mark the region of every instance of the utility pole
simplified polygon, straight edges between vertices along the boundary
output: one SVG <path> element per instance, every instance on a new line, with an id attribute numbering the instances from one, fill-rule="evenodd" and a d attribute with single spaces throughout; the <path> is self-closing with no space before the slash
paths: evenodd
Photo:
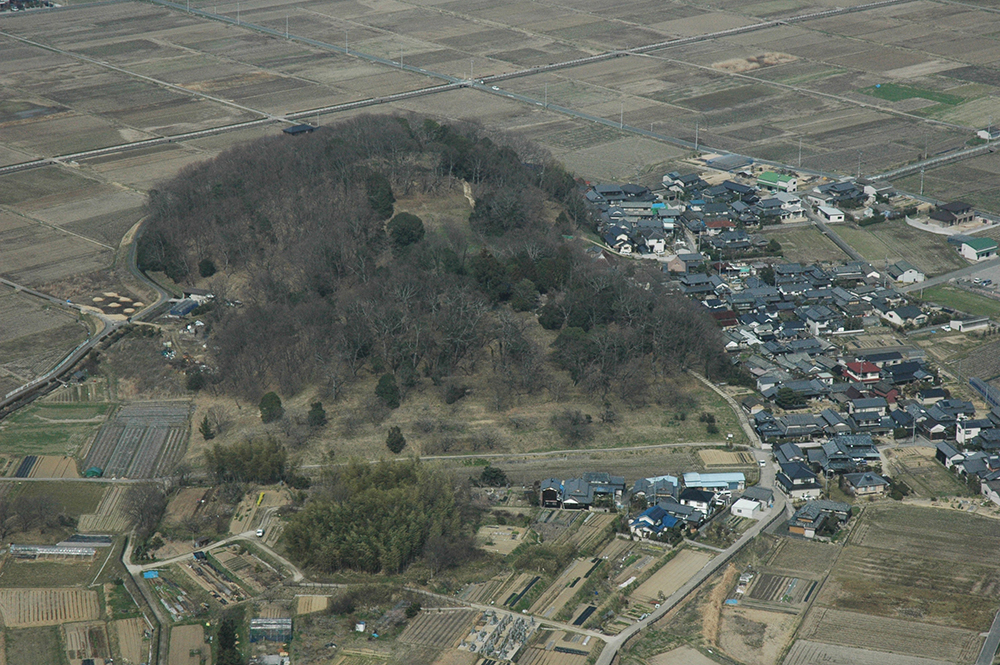
<path id="1" fill-rule="evenodd" d="M 861 164 L 863 152 L 860 149 L 858 152 L 858 160 L 857 179 L 860 179 L 861 175 Z"/>
<path id="2" fill-rule="evenodd" d="M 920 173 L 921 177 L 920 182 L 920 196 L 923 196 L 924 186 L 924 176 L 925 170 L 922 166 Z"/>
<path id="3" fill-rule="evenodd" d="M 348 48 L 349 41 L 348 43 L 349 30 L 345 30 L 345 54 L 349 54 L 349 46 Z"/>
<path id="4" fill-rule="evenodd" d="M 545 83 L 544 86 L 544 106 L 546 109 L 548 105 L 547 100 L 547 83 Z"/>
<path id="5" fill-rule="evenodd" d="M 286 26 L 285 35 L 286 41 L 289 37 L 289 18 L 286 13 Z"/>
<path id="6" fill-rule="evenodd" d="M 801 168 L 802 156 L 802 139 L 800 136 L 798 143 L 798 168 Z"/>
<path id="7" fill-rule="evenodd" d="M 623 129 L 623 113 L 624 105 L 622 101 L 620 104 L 620 129 Z"/>
<path id="8" fill-rule="evenodd" d="M 240 4 L 241 3 L 237 2 L 237 23 L 238 27 L 241 24 L 240 19 Z"/>
<path id="9" fill-rule="evenodd" d="M 697 154 L 699 147 L 699 140 L 700 120 L 696 118 L 696 126 L 695 143 L 694 150 Z"/>

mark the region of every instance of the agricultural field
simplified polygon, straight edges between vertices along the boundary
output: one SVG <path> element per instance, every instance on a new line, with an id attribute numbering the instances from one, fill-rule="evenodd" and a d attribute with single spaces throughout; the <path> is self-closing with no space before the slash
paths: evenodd
<path id="1" fill-rule="evenodd" d="M 603 642 L 586 636 L 558 631 L 541 630 L 534 637 L 518 662 L 529 665 L 583 665 L 591 654 L 599 651 L 603 646 Z"/>
<path id="2" fill-rule="evenodd" d="M 454 609 L 448 609 L 447 611 L 429 610 L 423 610 L 415 617 L 409 621 L 407 627 L 397 639 L 402 643 L 421 645 L 443 650 L 456 647 L 463 638 L 467 636 L 479 614 L 478 610 Z"/>
<path id="3" fill-rule="evenodd" d="M 798 639 L 783 661 L 783 665 L 811 665 L 819 662 L 831 665 L 951 665 L 945 661 L 913 656 L 907 656 L 879 651 L 861 649 L 844 646 L 838 646 Z"/>
<path id="4" fill-rule="evenodd" d="M 101 469 L 105 477 L 120 477 L 139 478 L 156 477 L 170 472 L 183 456 L 185 441 L 187 436 L 190 407 L 189 401 L 134 402 L 123 407 L 115 413 L 114 419 L 103 426 L 87 453 L 83 468 L 88 469 L 95 467 Z"/>
<path id="5" fill-rule="evenodd" d="M 889 221 L 863 228 L 848 224 L 835 226 L 835 232 L 867 260 L 877 267 L 884 266 L 887 258 L 890 264 L 901 260 L 906 260 L 923 271 L 930 277 L 968 266 L 968 262 L 963 258 L 948 244 L 945 236 L 925 232 L 907 225 L 904 221 Z"/>
<path id="6" fill-rule="evenodd" d="M 909 448 L 887 449 L 885 452 L 888 468 L 884 470 L 894 477 L 902 481 L 913 490 L 915 496 L 925 498 L 939 498 L 958 495 L 963 496 L 968 494 L 967 486 L 956 478 L 953 473 L 935 459 L 936 449 L 929 447 L 907 447 Z"/>
<path id="7" fill-rule="evenodd" d="M 314 595 L 295 595 L 296 604 L 295 615 L 311 614 L 325 611 L 329 605 L 330 596 Z"/>
<path id="8" fill-rule="evenodd" d="M 97 556 L 91 559 L 73 560 L 18 560 L 7 557 L 0 573 L 0 588 L 19 589 L 25 587 L 47 588 L 51 587 L 82 586 L 91 582 L 108 554 L 107 549 L 99 549 Z"/>
<path id="9" fill-rule="evenodd" d="M 199 508 L 203 505 L 202 501 L 210 490 L 209 488 L 187 487 L 178 490 L 170 499 L 166 508 L 164 518 L 165 523 L 175 525 L 195 516 Z"/>
<path id="10" fill-rule="evenodd" d="M 287 489 L 268 489 L 264 490 L 255 490 L 248 493 L 237 507 L 230 525 L 230 532 L 234 534 L 240 533 L 266 525 L 268 518 L 276 509 L 289 504 L 292 500 Z"/>
<path id="11" fill-rule="evenodd" d="M 204 630 L 201 624 L 175 626 L 170 629 L 169 658 L 168 665 L 211 665 L 211 646 L 205 641 Z"/>
<path id="12" fill-rule="evenodd" d="M 238 579 L 254 593 L 259 593 L 279 585 L 283 579 L 281 573 L 251 552 L 239 553 L 239 547 L 233 546 L 223 551 L 215 550 L 213 555 L 220 565 L 234 577 Z"/>
<path id="13" fill-rule="evenodd" d="M 811 542 L 786 538 L 779 541 L 778 546 L 766 563 L 767 569 L 772 570 L 803 573 L 807 575 L 811 573 L 822 573 L 830 569 L 841 552 L 841 548 L 837 546 L 818 542 Z"/>
<path id="14" fill-rule="evenodd" d="M 679 589 L 705 565 L 713 558 L 710 554 L 700 551 L 689 549 L 682 549 L 677 555 L 633 591 L 631 595 L 634 599 L 650 604 L 658 603 L 667 598 Z"/>
<path id="15" fill-rule="evenodd" d="M 1000 314 L 1000 300 L 998 300 L 949 285 L 938 285 L 927 289 L 918 291 L 912 294 L 926 302 L 944 307 L 948 307 L 973 316 L 988 316 L 996 319 Z"/>
<path id="16" fill-rule="evenodd" d="M 55 509 L 64 512 L 71 517 L 78 518 L 83 514 L 92 513 L 96 510 L 109 487 L 107 483 L 67 483 L 54 480 L 50 482 L 31 482 L 18 484 L 15 490 L 18 496 L 45 496 L 51 499 L 55 505 Z"/>
<path id="17" fill-rule="evenodd" d="M 111 657 L 111 649 L 105 624 L 101 622 L 91 622 L 89 623 L 70 623 L 62 626 L 66 655 L 71 665 L 80 665 L 86 659 L 96 659 L 103 660 Z"/>
<path id="18" fill-rule="evenodd" d="M 0 616 L 7 627 L 20 628 L 56 625 L 69 622 L 98 620 L 101 615 L 96 591 L 75 588 L 21 589 L 0 589 Z"/>
<path id="19" fill-rule="evenodd" d="M 963 664 L 974 662 L 983 641 L 978 632 L 899 619 L 882 617 L 818 607 L 814 607 L 806 617 L 798 633 L 800 639 L 865 649 L 869 649 Z"/>
<path id="20" fill-rule="evenodd" d="M 60 632 L 57 626 L 33 628 L 14 628 L 6 631 L 6 662 L 10 665 L 49 665 L 62 662 L 64 657 L 60 640 Z"/>
<path id="21" fill-rule="evenodd" d="M 990 211 L 1000 210 L 1000 191 L 995 186 L 995 180 L 1000 164 L 1000 155 L 994 152 L 990 152 L 967 159 L 928 170 L 923 175 L 925 196 L 936 198 L 940 200 L 963 200 L 977 208 Z M 916 173 L 891 181 L 894 186 L 906 191 L 916 192 L 920 190 L 921 173 Z"/>
<path id="22" fill-rule="evenodd" d="M 0 421 L 0 441 L 6 454 L 21 456 L 34 455 L 75 456 L 101 426 L 104 418 L 101 414 L 106 405 L 96 405 L 84 408 L 74 405 L 67 408 L 60 405 L 39 404 L 26 407 Z"/>
<path id="23" fill-rule="evenodd" d="M 979 634 L 990 626 L 1000 594 L 1000 568 L 991 554 L 1000 531 L 1000 521 L 956 511 L 891 504 L 879 504 L 866 506 L 810 611 L 799 634 L 800 639 L 963 663 L 972 661 L 982 643 Z"/>
<path id="24" fill-rule="evenodd" d="M 481 549 L 505 556 L 509 554 L 526 539 L 530 529 L 521 527 L 511 526 L 490 525 L 480 527 L 476 536 L 477 546 Z"/>
<path id="25" fill-rule="evenodd" d="M 120 533 L 126 531 L 132 523 L 128 515 L 125 503 L 128 490 L 127 486 L 115 485 L 108 489 L 93 513 L 82 514 L 79 519 L 78 530 L 83 533 Z"/>
<path id="26" fill-rule="evenodd" d="M 818 228 L 811 225 L 791 228 L 769 227 L 765 230 L 765 237 L 776 240 L 781 244 L 783 257 L 790 262 L 815 263 L 841 263 L 849 258 L 834 242 L 821 233 Z M 839 225 L 834 228 L 839 234 Z"/>
<path id="27" fill-rule="evenodd" d="M 798 621 L 798 616 L 781 612 L 773 612 L 743 607 L 726 607 L 722 610 L 718 636 L 718 645 L 725 653 L 747 665 L 771 665 L 777 661 L 791 636 Z"/>
<path id="28" fill-rule="evenodd" d="M 713 449 L 704 449 L 697 452 L 706 468 L 719 467 L 741 467 L 750 465 L 756 463 L 756 460 L 752 454 L 747 452 L 735 452 Z"/>
<path id="29" fill-rule="evenodd" d="M 143 636 L 147 626 L 144 620 L 140 618 L 132 618 L 114 621 L 110 624 L 116 637 L 119 652 L 126 663 L 141 663 L 148 655 L 148 647 Z"/>
<path id="30" fill-rule="evenodd" d="M 579 587 L 583 585 L 597 567 L 602 560 L 598 558 L 581 558 L 573 561 L 536 600 L 529 610 L 530 614 L 535 614 L 548 619 L 554 618 L 563 608 L 579 592 Z"/>

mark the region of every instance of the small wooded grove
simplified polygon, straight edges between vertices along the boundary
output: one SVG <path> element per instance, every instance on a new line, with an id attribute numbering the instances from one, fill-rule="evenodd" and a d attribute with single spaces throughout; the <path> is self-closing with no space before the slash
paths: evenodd
<path id="1" fill-rule="evenodd" d="M 210 324 L 214 386 L 255 401 L 271 389 L 290 397 L 308 386 L 320 386 L 329 400 L 361 375 L 392 375 L 404 392 L 429 381 L 441 386 L 472 372 L 490 372 L 491 405 L 502 410 L 513 399 L 548 389 L 555 368 L 566 369 L 574 382 L 604 401 L 614 394 L 636 405 L 670 388 L 670 375 L 692 366 L 714 377 L 731 372 L 715 325 L 702 308 L 663 290 L 659 270 L 632 262 L 596 259 L 584 243 L 564 237 L 592 223 L 574 179 L 547 154 L 515 137 L 491 135 L 474 125 L 447 126 L 426 118 L 361 117 L 299 137 L 275 136 L 234 148 L 212 160 L 190 167 L 149 194 L 149 224 L 139 246 L 139 265 L 183 281 L 195 280 L 206 260 L 219 271 L 210 282 L 220 304 L 229 296 L 244 300 L 243 308 L 218 306 L 198 315 Z M 396 198 L 411 194 L 427 196 L 461 187 L 460 180 L 469 184 L 476 202 L 467 224 L 427 230 L 412 214 L 394 219 Z M 554 348 L 542 348 L 530 328 L 534 321 L 561 334 Z M 240 283 L 240 291 L 229 294 L 230 283 Z"/>
<path id="2" fill-rule="evenodd" d="M 283 535 L 291 558 L 305 565 L 324 571 L 348 569 L 372 573 L 380 572 L 397 573 L 421 556 L 434 572 L 462 563 L 473 555 L 472 525 L 476 522 L 467 496 L 458 496 L 450 479 L 442 473 L 435 473 L 416 460 L 373 464 L 355 463 L 337 469 L 325 477 L 314 490 L 311 500 L 287 521 Z"/>

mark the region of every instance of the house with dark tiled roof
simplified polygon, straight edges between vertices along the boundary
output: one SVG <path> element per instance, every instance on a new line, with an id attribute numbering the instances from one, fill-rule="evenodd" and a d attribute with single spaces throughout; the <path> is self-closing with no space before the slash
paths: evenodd
<path id="1" fill-rule="evenodd" d="M 888 481 L 882 477 L 872 472 L 862 472 L 842 475 L 842 487 L 846 493 L 852 496 L 859 497 L 864 497 L 883 496 L 889 491 L 890 485 Z"/>
<path id="2" fill-rule="evenodd" d="M 789 533 L 811 539 L 824 531 L 835 532 L 842 525 L 848 521 L 851 515 L 851 506 L 845 503 L 825 500 L 812 500 L 799 508 L 788 522 Z"/>
<path id="3" fill-rule="evenodd" d="M 791 462 L 779 465 L 781 470 L 776 476 L 776 481 L 785 494 L 793 499 L 816 499 L 822 495 L 822 487 L 818 481 L 818 477 L 804 462 Z"/>

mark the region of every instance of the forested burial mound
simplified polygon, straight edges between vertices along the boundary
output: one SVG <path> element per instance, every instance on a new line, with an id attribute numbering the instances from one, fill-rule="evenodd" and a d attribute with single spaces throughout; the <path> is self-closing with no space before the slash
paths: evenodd
<path id="1" fill-rule="evenodd" d="M 475 125 L 446 126 L 427 118 L 360 117 L 298 137 L 274 136 L 240 146 L 188 169 L 150 193 L 148 227 L 139 245 L 139 266 L 186 284 L 208 284 L 217 295 L 215 309 L 198 315 L 211 326 L 213 378 L 224 391 L 254 400 L 270 389 L 289 397 L 312 385 L 333 398 L 362 375 L 392 376 L 404 401 L 407 391 L 447 385 L 451 378 L 487 371 L 497 410 L 512 397 L 543 392 L 553 371 L 567 375 L 598 404 L 613 396 L 640 405 L 654 386 L 689 366 L 717 377 L 732 372 L 715 325 L 702 308 L 662 290 L 659 270 L 584 252 L 584 244 L 565 237 L 594 223 L 574 179 L 546 153 L 516 137 L 490 135 Z M 394 213 L 395 196 L 432 195 L 469 183 L 475 203 L 467 224 L 427 230 L 415 215 Z M 542 348 L 530 327 L 538 325 L 559 334 L 552 349 Z M 222 307 L 226 298 L 243 300 L 244 307 Z"/>
<path id="2" fill-rule="evenodd" d="M 575 179 L 545 153 L 513 136 L 489 136 L 477 125 L 447 126 L 421 118 L 361 117 L 299 137 L 276 136 L 249 143 L 188 169 L 150 193 L 148 227 L 138 248 L 141 267 L 189 284 L 209 285 L 216 295 L 215 306 L 197 315 L 207 323 L 214 389 L 255 401 L 272 390 L 287 398 L 311 390 L 323 395 L 331 412 L 354 383 L 381 377 L 364 410 L 395 409 L 416 391 L 439 390 L 448 405 L 459 399 L 484 399 L 497 412 L 516 399 L 541 399 L 554 375 L 600 406 L 612 398 L 636 407 L 655 394 L 668 394 L 677 372 L 691 367 L 717 378 L 733 373 L 715 325 L 701 307 L 663 290 L 660 270 L 590 252 L 569 235 L 594 226 Z M 416 462 L 346 466 L 316 479 L 304 506 L 286 522 L 284 537 L 291 558 L 317 571 L 399 572 L 419 559 L 432 575 L 477 556 L 472 539 L 478 520 L 464 491 Z M 219 481 L 293 482 L 284 446 L 273 438 L 212 447 L 205 458 Z M 467 185 L 475 202 L 467 223 L 426 227 L 418 216 L 395 211 L 396 196 L 442 197 Z M 489 394 L 467 397 L 462 383 L 474 374 L 489 383 Z M 242 308 L 222 305 L 240 298 Z"/>

